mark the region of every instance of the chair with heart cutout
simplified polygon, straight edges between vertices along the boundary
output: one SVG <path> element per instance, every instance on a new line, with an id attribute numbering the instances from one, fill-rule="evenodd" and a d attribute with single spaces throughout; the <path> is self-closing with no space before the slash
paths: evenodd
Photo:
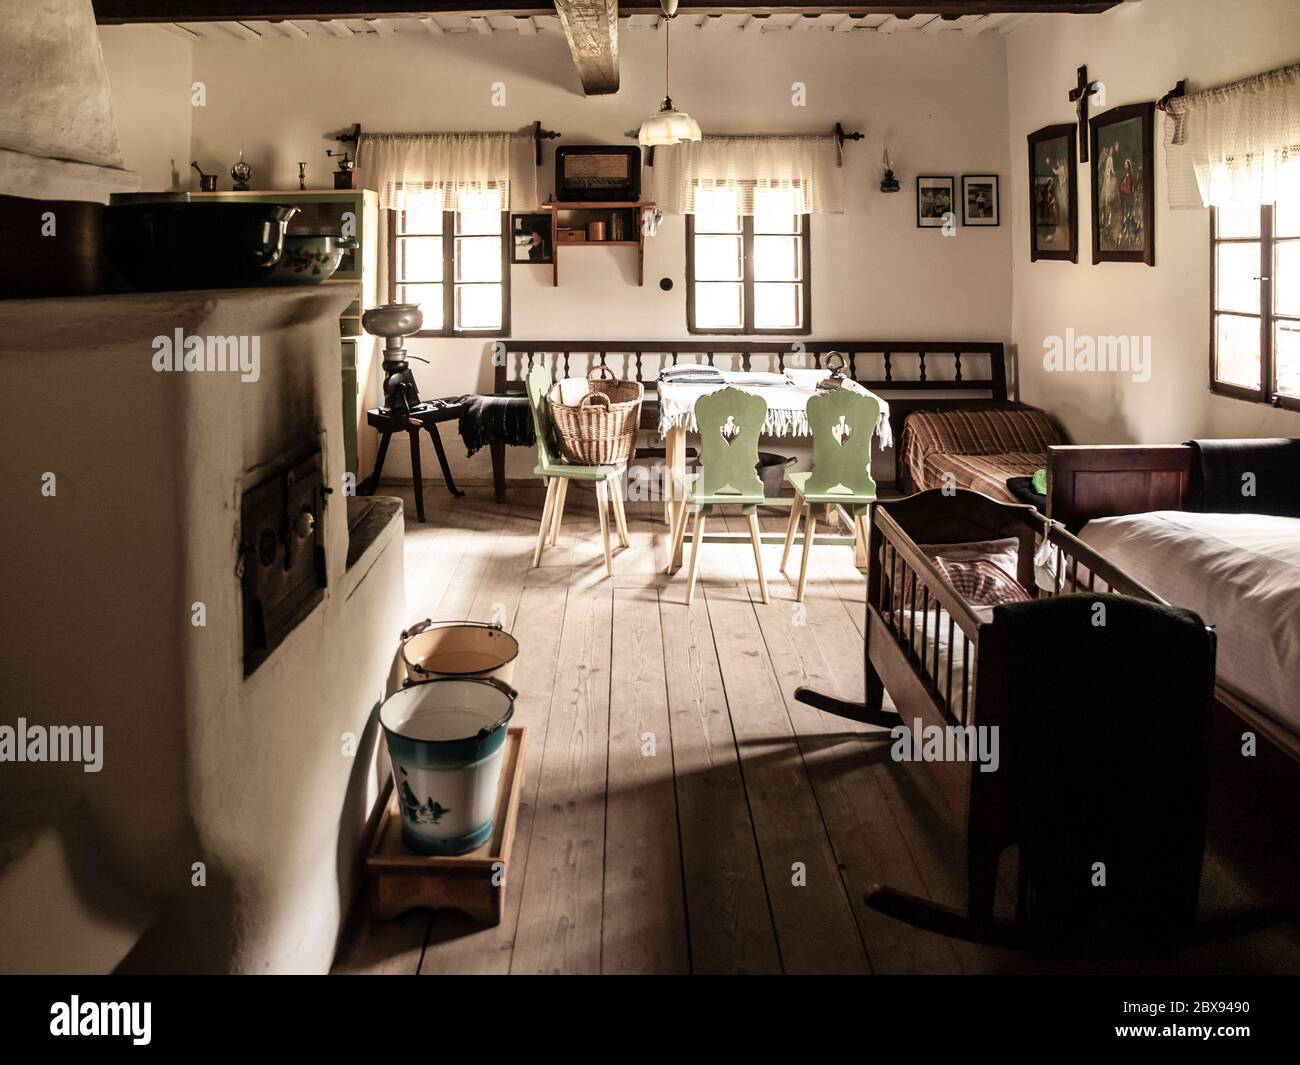
<path id="1" fill-rule="evenodd" d="M 685 535 L 688 506 L 695 508 L 686 602 L 691 605 L 697 580 L 700 546 L 705 534 L 707 519 L 719 505 L 738 505 L 748 520 L 762 600 L 769 603 L 769 593 L 763 570 L 757 507 L 764 502 L 763 486 L 757 472 L 759 439 L 767 414 L 767 403 L 759 396 L 736 388 L 728 387 L 701 397 L 695 404 L 695 417 L 700 440 L 701 472 L 687 477 L 673 515 L 669 573 Z"/>
<path id="2" fill-rule="evenodd" d="M 844 387 L 811 397 L 806 407 L 813 438 L 813 464 L 811 470 L 788 473 L 786 479 L 796 490 L 787 527 L 780 572 L 785 573 L 792 545 L 801 520 L 806 522 L 796 599 L 802 603 L 805 591 L 809 556 L 814 542 L 819 509 L 828 520 L 831 506 L 842 506 L 852 511 L 856 538 L 855 555 L 861 565 L 867 545 L 866 515 L 876 496 L 876 484 L 870 473 L 871 443 L 880 413 L 880 403 L 874 396 Z"/>

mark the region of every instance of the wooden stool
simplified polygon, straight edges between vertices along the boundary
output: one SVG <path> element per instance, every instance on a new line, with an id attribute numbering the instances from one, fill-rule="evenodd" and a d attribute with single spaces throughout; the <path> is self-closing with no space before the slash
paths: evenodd
<path id="1" fill-rule="evenodd" d="M 456 487 L 450 470 L 437 426 L 441 423 L 458 419 L 465 404 L 463 397 L 426 402 L 406 413 L 375 408 L 367 412 L 367 423 L 381 433 L 380 443 L 374 470 L 361 494 L 373 495 L 378 485 L 392 435 L 397 432 L 405 432 L 409 434 L 413 483 L 416 505 L 417 520 L 423 523 L 425 519 L 419 440 L 420 430 L 427 430 L 433 442 L 446 486 L 453 496 L 464 496 L 463 492 Z"/>
<path id="2" fill-rule="evenodd" d="M 395 793 L 389 788 L 384 808 L 366 860 L 372 910 L 379 919 L 390 919 L 407 910 L 420 907 L 458 909 L 488 926 L 500 924 L 523 784 L 527 727 L 509 727 L 502 762 L 492 837 L 476 850 L 461 856 L 424 856 L 408 850 L 402 842 L 400 814 Z"/>

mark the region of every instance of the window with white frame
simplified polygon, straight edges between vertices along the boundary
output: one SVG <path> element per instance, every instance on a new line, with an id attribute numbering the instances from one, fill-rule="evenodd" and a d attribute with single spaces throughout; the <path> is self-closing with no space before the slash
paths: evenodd
<path id="1" fill-rule="evenodd" d="M 391 300 L 420 304 L 424 320 L 419 336 L 509 336 L 509 227 L 502 194 L 494 190 L 458 192 L 455 210 L 447 209 L 442 190 L 407 191 L 399 207 L 389 212 L 389 287 Z"/>
<path id="2" fill-rule="evenodd" d="M 719 334 L 809 334 L 811 327 L 809 215 L 801 213 L 802 199 L 798 189 L 753 189 L 754 214 L 741 214 L 738 191 L 724 186 L 695 192 L 695 213 L 687 215 L 687 326 L 690 333 Z"/>

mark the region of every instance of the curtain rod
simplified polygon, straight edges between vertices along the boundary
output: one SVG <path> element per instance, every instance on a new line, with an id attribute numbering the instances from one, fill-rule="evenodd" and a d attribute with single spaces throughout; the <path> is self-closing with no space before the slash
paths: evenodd
<path id="1" fill-rule="evenodd" d="M 1300 64 L 1291 64 L 1286 66 L 1263 72 L 1222 85 L 1202 90 L 1189 95 L 1186 90 L 1186 79 L 1180 80 L 1171 91 L 1161 97 L 1156 106 L 1163 111 L 1167 110 L 1167 106 L 1171 100 L 1179 98 L 1208 97 L 1218 94 L 1242 89 L 1260 81 L 1278 76 L 1300 74 Z"/>
<path id="2" fill-rule="evenodd" d="M 831 133 L 711 133 L 707 136 L 712 139 L 733 139 L 740 140 L 771 139 L 830 139 L 836 142 L 837 166 L 842 166 L 842 151 L 845 141 L 857 141 L 865 139 L 865 134 L 859 131 L 845 131 L 841 122 L 837 122 Z M 653 166 L 654 147 L 648 148 L 647 165 Z M 638 139 L 638 131 L 629 131 L 624 135 L 630 139 Z"/>
<path id="3" fill-rule="evenodd" d="M 558 139 L 562 134 L 558 131 L 543 128 L 540 120 L 536 120 L 528 131 L 510 130 L 468 131 L 425 131 L 403 132 L 367 132 L 364 136 L 378 138 L 421 137 L 447 135 L 475 136 L 482 135 L 505 135 L 532 138 L 535 149 L 535 165 L 542 166 L 542 140 Z M 335 139 L 344 143 L 358 144 L 362 134 L 360 124 L 356 123 L 347 131 L 336 135 Z"/>

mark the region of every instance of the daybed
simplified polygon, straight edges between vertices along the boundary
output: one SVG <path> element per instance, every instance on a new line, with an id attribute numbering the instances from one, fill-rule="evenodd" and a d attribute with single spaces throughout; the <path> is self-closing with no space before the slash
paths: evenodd
<path id="1" fill-rule="evenodd" d="M 914 412 L 907 417 L 899 447 L 900 474 L 906 489 L 913 492 L 933 488 L 953 487 L 968 488 L 1000 500 L 1017 502 L 1006 484 L 1011 477 L 1030 477 L 1045 466 L 1047 447 L 1065 442 L 1064 437 L 1042 409 L 1027 408 L 1011 410 L 970 409 Z"/>

